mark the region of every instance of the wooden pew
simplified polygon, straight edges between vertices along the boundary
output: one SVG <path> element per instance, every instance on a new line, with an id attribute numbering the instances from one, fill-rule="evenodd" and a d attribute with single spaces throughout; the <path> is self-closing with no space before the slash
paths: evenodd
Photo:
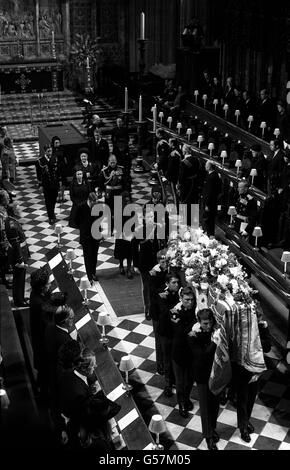
<path id="1" fill-rule="evenodd" d="M 248 147 L 250 147 L 254 144 L 260 144 L 263 153 L 270 156 L 271 153 L 268 142 L 252 134 L 240 127 L 207 110 L 187 100 L 184 112 L 188 114 L 196 116 L 202 121 L 207 121 L 210 126 L 214 127 L 218 127 L 218 129 L 225 133 L 228 133 L 233 139 L 240 140 Z"/>
<path id="2" fill-rule="evenodd" d="M 10 448 L 15 448 L 36 445 L 36 436 L 40 439 L 44 436 L 39 432 L 41 427 L 40 418 L 28 374 L 23 353 L 17 331 L 6 288 L 0 284 L 0 339 L 2 350 L 4 374 L 5 385 L 10 402 L 8 410 L 2 410 L 0 419 L 2 431 L 1 445 L 1 449 Z"/>
<path id="3" fill-rule="evenodd" d="M 221 229 L 218 236 L 225 244 L 229 245 L 230 249 L 255 273 L 255 277 L 265 285 L 269 290 L 266 300 L 268 304 L 275 304 L 275 299 L 271 294 L 271 292 L 277 297 L 278 301 L 276 303 L 281 302 L 282 308 L 275 308 L 275 316 L 273 316 L 273 328 L 277 327 L 280 333 L 278 343 L 285 350 L 290 340 L 290 281 L 284 277 L 282 272 L 272 264 L 268 259 L 263 256 L 262 252 L 256 251 L 243 237 L 238 234 L 227 225 L 220 222 L 218 224 Z M 281 343 L 281 337 L 284 341 Z"/>
<path id="4" fill-rule="evenodd" d="M 48 263 L 60 291 L 67 292 L 67 303 L 75 311 L 75 326 L 83 344 L 95 352 L 97 365 L 96 372 L 99 381 L 105 394 L 110 398 L 109 394 L 124 383 L 123 379 L 108 349 L 103 347 L 99 340 L 101 335 L 96 323 L 93 319 L 87 306 L 82 304 L 83 298 L 72 276 L 68 272 L 67 265 L 62 255 L 56 247 L 47 252 Z M 124 393 L 115 401 L 121 406 L 121 410 L 115 418 L 117 422 L 124 441 L 129 450 L 141 450 L 150 448 L 154 442 L 142 417 L 131 395 Z M 129 413 L 137 417 L 128 426 L 122 428 L 123 419 Z"/>

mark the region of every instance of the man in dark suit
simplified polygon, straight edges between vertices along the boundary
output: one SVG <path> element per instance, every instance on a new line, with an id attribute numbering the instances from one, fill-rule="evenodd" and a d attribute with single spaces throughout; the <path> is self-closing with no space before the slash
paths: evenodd
<path id="1" fill-rule="evenodd" d="M 120 406 L 108 400 L 102 391 L 97 381 L 94 372 L 96 365 L 96 360 L 93 352 L 86 348 L 82 351 L 79 363 L 72 369 L 64 372 L 59 382 L 59 397 L 60 411 L 69 419 L 68 432 L 71 444 L 74 449 L 93 441 L 93 449 L 104 452 L 111 452 L 114 448 L 111 442 L 109 420 L 117 414 L 120 410 Z M 85 436 L 82 444 L 78 435 Z"/>
<path id="2" fill-rule="evenodd" d="M 187 418 L 188 416 L 188 411 L 193 410 L 193 404 L 190 398 L 190 396 L 194 380 L 192 366 L 191 356 L 188 344 L 187 343 L 187 336 L 196 321 L 195 311 L 196 305 L 196 299 L 192 287 L 187 286 L 180 289 L 180 302 L 170 309 L 170 318 L 172 329 L 172 361 L 175 380 L 177 401 L 179 405 L 179 412 L 182 417 Z"/>
<path id="3" fill-rule="evenodd" d="M 274 193 L 275 190 L 279 190 L 281 182 L 282 175 L 286 165 L 284 158 L 285 153 L 283 149 L 283 142 L 277 139 L 270 142 L 270 148 L 274 153 L 272 158 L 269 162 L 268 167 L 268 179 L 271 193 Z"/>
<path id="4" fill-rule="evenodd" d="M 97 128 L 96 128 L 94 132 L 94 137 L 92 143 L 93 146 L 92 151 L 92 161 L 101 169 L 105 166 L 107 165 L 110 153 L 109 149 L 109 145 L 106 139 L 102 137 L 102 133 L 101 129 Z"/>
<path id="5" fill-rule="evenodd" d="M 91 231 L 92 225 L 96 218 L 91 215 L 92 208 L 97 202 L 97 197 L 95 193 L 90 193 L 86 202 L 78 207 L 76 215 L 76 223 L 80 233 L 80 243 L 83 248 L 83 253 L 85 265 L 87 276 L 92 285 L 94 281 L 97 281 L 96 271 L 98 254 L 100 240 L 93 237 Z"/>
<path id="6" fill-rule="evenodd" d="M 260 92 L 260 101 L 258 109 L 258 114 L 259 124 L 262 122 L 266 122 L 267 128 L 266 126 L 265 139 L 271 133 L 271 129 L 273 129 L 275 122 L 275 109 L 273 104 L 266 89 L 262 89 Z"/>
<path id="7" fill-rule="evenodd" d="M 172 387 L 174 382 L 174 378 L 172 362 L 172 338 L 173 334 L 170 316 L 170 309 L 174 307 L 178 303 L 179 299 L 178 291 L 180 286 L 180 281 L 176 274 L 167 274 L 166 279 L 166 287 L 156 295 L 156 301 L 154 302 L 155 308 L 151 314 L 153 319 L 153 327 L 155 335 L 156 351 L 156 363 L 158 359 L 158 353 L 157 355 L 158 346 L 161 350 L 160 355 L 162 358 L 164 370 L 164 378 L 165 382 L 164 395 L 168 397 L 173 396 Z"/>
<path id="8" fill-rule="evenodd" d="M 250 149 L 252 154 L 251 167 L 251 169 L 256 169 L 257 171 L 257 175 L 255 178 L 255 186 L 261 190 L 265 192 L 267 184 L 266 185 L 267 169 L 267 161 L 262 151 L 261 146 L 260 144 L 253 144 Z"/>
<path id="9" fill-rule="evenodd" d="M 166 174 L 168 166 L 168 160 L 170 152 L 170 147 L 165 137 L 166 137 L 165 133 L 163 129 L 157 129 L 156 132 L 157 143 L 156 146 L 156 159 L 157 167 L 158 171 L 162 171 L 164 175 Z"/>
<path id="10" fill-rule="evenodd" d="M 247 129 L 248 127 L 248 118 L 251 114 L 251 116 L 255 116 L 256 114 L 256 107 L 255 103 L 253 99 L 250 95 L 248 91 L 249 90 L 244 90 L 242 94 L 243 101 L 242 102 L 241 111 L 241 115 L 243 126 L 243 127 Z"/>
<path id="11" fill-rule="evenodd" d="M 129 135 L 128 128 L 124 126 L 124 122 L 121 118 L 117 118 L 116 123 L 116 125 L 112 130 L 111 138 L 113 146 L 113 152 L 115 155 L 117 146 L 120 141 L 126 143 L 126 147 L 128 147 L 129 141 Z"/>
<path id="12" fill-rule="evenodd" d="M 72 309 L 66 305 L 62 305 L 58 307 L 54 313 L 54 324 L 47 325 L 45 333 L 44 342 L 48 375 L 48 382 L 51 412 L 57 434 L 65 443 L 67 441 L 67 437 L 65 433 L 65 424 L 60 412 L 59 412 L 57 400 L 58 389 L 57 384 L 57 374 L 58 352 L 61 346 L 71 341 L 71 337 L 69 333 L 74 323 L 74 313 Z"/>
<path id="13" fill-rule="evenodd" d="M 202 425 L 202 429 L 203 435 L 206 440 L 209 450 L 218 450 L 216 444 L 219 439 L 216 429 L 219 406 L 219 397 L 213 394 L 210 390 L 208 384 L 214 358 L 216 347 L 216 342 L 219 339 L 214 340 L 214 326 L 215 322 L 213 313 L 211 309 L 202 309 L 197 312 L 198 323 L 197 328 L 190 332 L 188 336 L 188 342 L 192 355 L 192 365 L 199 396 L 200 414 Z"/>
<path id="14" fill-rule="evenodd" d="M 217 213 L 217 208 L 219 196 L 221 192 L 221 181 L 219 175 L 214 166 L 212 162 L 208 160 L 206 163 L 205 168 L 207 173 L 205 183 L 203 195 L 204 211 L 204 222 L 205 230 L 209 236 L 214 235 L 215 231 L 215 220 Z"/>
<path id="15" fill-rule="evenodd" d="M 187 225 L 191 225 L 191 204 L 198 204 L 200 188 L 202 184 L 201 176 L 200 171 L 200 164 L 198 158 L 192 155 L 190 145 L 184 144 L 182 148 L 184 159 L 180 162 L 178 186 L 180 203 L 187 205 Z"/>

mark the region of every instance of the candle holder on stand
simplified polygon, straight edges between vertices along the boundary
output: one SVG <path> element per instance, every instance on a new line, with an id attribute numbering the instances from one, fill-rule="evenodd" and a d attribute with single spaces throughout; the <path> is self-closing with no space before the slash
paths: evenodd
<path id="1" fill-rule="evenodd" d="M 255 185 L 254 184 L 254 179 L 256 175 L 257 177 L 257 170 L 254 168 L 252 168 L 250 172 L 251 180 L 251 186 Z"/>
<path id="2" fill-rule="evenodd" d="M 227 159 L 227 152 L 226 150 L 222 150 L 220 156 L 222 160 L 222 166 L 224 166 L 224 161 L 226 157 Z"/>
<path id="3" fill-rule="evenodd" d="M 85 277 L 80 280 L 80 290 L 83 290 L 84 292 L 84 299 L 82 303 L 83 304 L 87 306 L 89 305 L 89 301 L 87 297 L 87 288 L 88 290 L 91 286 L 91 284 L 87 277 Z"/>
<path id="4" fill-rule="evenodd" d="M 152 146 L 154 154 L 154 163 L 151 167 L 150 173 L 150 177 L 148 181 L 148 183 L 150 186 L 154 186 L 159 184 L 158 170 L 157 167 L 157 144 L 158 138 L 157 140 L 156 132 L 150 131 L 149 132 L 151 135 L 152 133 Z"/>
<path id="5" fill-rule="evenodd" d="M 91 68 L 88 62 L 87 61 L 86 70 L 86 80 L 85 93 L 88 94 L 92 93 L 93 89 L 92 91 L 91 76 Z"/>
<path id="6" fill-rule="evenodd" d="M 232 228 L 234 227 L 233 218 L 237 215 L 237 211 L 235 207 L 236 206 L 229 206 L 227 214 L 230 215 L 230 222 L 229 227 Z"/>
<path id="7" fill-rule="evenodd" d="M 146 66 L 145 61 L 145 55 L 146 43 L 149 41 L 146 39 L 138 38 L 137 40 L 139 47 L 139 79 L 140 79 L 144 76 L 145 66 Z"/>
<path id="8" fill-rule="evenodd" d="M 66 260 L 70 261 L 69 262 L 69 268 L 68 273 L 72 275 L 73 275 L 74 271 L 72 268 L 72 261 L 77 258 L 76 257 L 75 251 L 72 249 L 67 249 L 66 256 Z"/>
<path id="9" fill-rule="evenodd" d="M 161 415 L 157 414 L 152 416 L 150 423 L 148 428 L 150 432 L 156 434 L 156 443 L 152 445 L 152 450 L 164 450 L 164 448 L 159 442 L 159 435 L 164 432 L 166 431 L 165 423 Z"/>
<path id="10" fill-rule="evenodd" d="M 122 119 L 126 128 L 128 128 L 129 124 L 129 120 L 130 112 L 126 111 L 125 113 L 125 111 L 121 111 Z"/>
<path id="11" fill-rule="evenodd" d="M 57 236 L 57 244 L 58 248 L 60 247 L 61 235 L 61 234 L 63 230 L 63 228 L 61 224 L 56 224 L 55 227 L 54 231 Z"/>
<path id="12" fill-rule="evenodd" d="M 211 141 L 208 145 L 208 147 L 210 158 L 212 158 L 212 154 L 214 149 L 214 143 L 212 142 Z"/>
<path id="13" fill-rule="evenodd" d="M 281 260 L 284 264 L 284 277 L 287 278 L 287 265 L 290 261 L 290 252 L 288 251 L 283 251 L 281 258 Z"/>
<path id="14" fill-rule="evenodd" d="M 138 144 L 137 143 L 138 149 L 138 155 L 136 159 L 136 164 L 133 170 L 135 174 L 136 173 L 145 173 L 146 171 L 143 163 L 142 150 L 144 145 L 147 122 L 142 120 L 141 121 L 137 120 L 139 121 L 136 121 L 137 126 Z"/>
<path id="15" fill-rule="evenodd" d="M 242 161 L 239 159 L 237 159 L 235 163 L 235 166 L 237 170 L 236 169 L 237 173 L 236 172 L 238 178 L 239 175 L 239 172 L 242 165 Z"/>
<path id="16" fill-rule="evenodd" d="M 129 371 L 133 370 L 134 368 L 134 364 L 131 357 L 128 355 L 121 357 L 119 368 L 121 372 L 125 372 L 125 382 L 123 386 L 123 390 L 124 388 L 128 393 L 133 387 L 128 382 L 128 377 Z"/>
<path id="17" fill-rule="evenodd" d="M 258 251 L 259 250 L 258 243 L 258 238 L 262 237 L 263 234 L 262 231 L 261 227 L 257 226 L 256 227 L 255 226 L 252 234 L 255 239 L 255 243 L 254 250 Z"/>
<path id="18" fill-rule="evenodd" d="M 98 316 L 97 324 L 101 326 L 102 326 L 102 330 L 101 337 L 99 341 L 105 346 L 108 344 L 109 340 L 105 333 L 105 326 L 107 325 L 111 325 L 111 319 L 109 315 L 105 312 L 100 312 Z"/>
<path id="19" fill-rule="evenodd" d="M 169 129 L 171 129 L 172 125 L 173 118 L 170 116 L 167 118 L 167 121 Z"/>

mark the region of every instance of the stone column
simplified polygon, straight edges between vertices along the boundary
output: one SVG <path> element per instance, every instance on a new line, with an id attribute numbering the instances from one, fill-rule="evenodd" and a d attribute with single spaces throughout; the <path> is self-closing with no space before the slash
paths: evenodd
<path id="1" fill-rule="evenodd" d="M 70 49 L 70 44 L 71 40 L 70 35 L 70 7 L 69 0 L 65 0 L 62 7 L 63 25 L 64 42 L 65 44 L 64 54 L 69 55 Z"/>
<path id="2" fill-rule="evenodd" d="M 35 0 L 35 22 L 36 40 L 36 44 L 37 56 L 40 56 L 40 42 L 39 23 L 39 0 Z"/>

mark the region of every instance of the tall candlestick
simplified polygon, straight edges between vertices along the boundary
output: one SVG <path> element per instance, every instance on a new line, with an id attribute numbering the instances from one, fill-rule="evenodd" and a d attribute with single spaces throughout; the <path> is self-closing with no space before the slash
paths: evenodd
<path id="1" fill-rule="evenodd" d="M 125 89 L 125 103 L 124 112 L 127 113 L 128 111 L 128 90 L 126 86 Z"/>
<path id="2" fill-rule="evenodd" d="M 153 115 L 153 132 L 157 131 L 156 130 L 157 116 L 157 105 L 155 104 L 152 109 Z"/>
<path id="3" fill-rule="evenodd" d="M 52 29 L 52 44 L 54 44 L 54 32 Z"/>
<path id="4" fill-rule="evenodd" d="M 140 39 L 144 40 L 145 38 L 145 14 L 146 13 L 142 12 L 140 18 Z"/>
<path id="5" fill-rule="evenodd" d="M 139 122 L 143 121 L 142 120 L 142 97 L 140 94 L 139 99 Z"/>

